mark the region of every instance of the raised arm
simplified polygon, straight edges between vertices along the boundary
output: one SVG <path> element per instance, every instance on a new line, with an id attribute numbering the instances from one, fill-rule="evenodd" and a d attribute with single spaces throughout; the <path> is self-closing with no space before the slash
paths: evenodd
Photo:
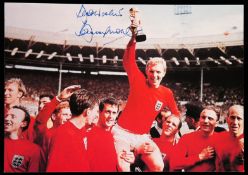
<path id="1" fill-rule="evenodd" d="M 126 71 L 128 76 L 129 82 L 135 82 L 135 79 L 139 77 L 140 79 L 141 77 L 145 79 L 144 75 L 143 74 L 140 70 L 136 62 L 136 52 L 135 54 L 136 48 L 136 42 L 135 35 L 133 35 L 130 40 L 128 44 L 127 45 L 123 58 L 123 66 L 125 70 Z M 130 83 L 130 85 L 132 84 L 134 83 Z"/>
<path id="2" fill-rule="evenodd" d="M 134 65 L 135 63 L 136 65 L 135 55 L 136 41 L 134 36 L 132 36 L 128 44 L 124 53 L 123 60 L 123 65 L 126 72 L 129 73 L 130 69 L 130 66 Z"/>
<path id="3" fill-rule="evenodd" d="M 81 88 L 81 86 L 79 85 L 73 85 L 66 88 L 57 96 L 53 98 L 51 102 L 47 103 L 37 116 L 35 121 L 34 128 L 36 132 L 37 136 L 37 141 L 36 139 L 37 144 L 41 144 L 42 140 L 41 138 L 48 128 L 47 127 L 47 122 L 58 104 L 62 101 L 66 100 L 67 99 L 71 96 L 73 92 Z"/>
<path id="4" fill-rule="evenodd" d="M 57 97 L 54 97 L 51 101 L 51 102 L 45 104 L 45 106 L 40 111 L 37 116 L 35 120 L 34 128 L 36 133 L 36 139 L 35 143 L 42 145 L 42 138 L 44 134 L 48 128 L 47 127 L 47 122 L 52 114 L 54 110 L 56 107 L 60 102 Z"/>

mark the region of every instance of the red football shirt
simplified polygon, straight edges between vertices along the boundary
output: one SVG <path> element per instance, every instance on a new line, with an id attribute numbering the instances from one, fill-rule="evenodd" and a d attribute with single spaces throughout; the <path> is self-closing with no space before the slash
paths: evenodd
<path id="1" fill-rule="evenodd" d="M 243 152 L 239 142 L 240 139 L 244 139 L 244 135 L 243 134 L 239 137 L 237 138 L 233 136 L 227 131 L 226 132 L 222 132 L 218 135 L 215 138 L 215 148 L 217 157 L 216 162 L 216 171 L 220 172 L 222 171 L 227 172 L 229 171 L 244 172 L 244 152 Z"/>
<path id="2" fill-rule="evenodd" d="M 95 126 L 87 133 L 87 149 L 90 166 L 90 171 L 97 172 L 115 172 L 118 170 L 116 169 L 117 163 L 117 156 L 114 144 L 114 140 L 112 135 L 110 131 L 107 131 L 102 128 Z"/>
<path id="3" fill-rule="evenodd" d="M 199 155 L 203 149 L 209 146 L 214 146 L 213 139 L 212 139 L 214 135 L 219 134 L 214 132 L 212 136 L 206 137 L 202 136 L 201 131 L 194 131 L 194 132 L 187 134 L 183 135 L 180 139 L 178 143 L 175 147 L 175 149 L 172 156 L 171 155 L 170 164 L 170 168 L 173 170 L 184 169 L 185 171 L 192 172 L 211 172 L 215 171 L 215 158 L 202 161 L 200 161 L 199 156 Z"/>
<path id="4" fill-rule="evenodd" d="M 87 153 L 85 149 L 84 139 L 86 134 L 86 132 L 85 128 L 79 129 L 73 124 L 69 121 L 57 128 L 55 133 L 52 136 L 51 141 L 49 147 L 49 151 L 47 167 L 47 172 L 81 172 L 90 171 L 88 162 Z"/>
<path id="5" fill-rule="evenodd" d="M 34 128 L 36 133 L 37 138 L 36 136 L 35 143 L 36 143 L 41 146 L 42 149 L 45 157 L 45 167 L 46 165 L 48 156 L 50 141 L 53 134 L 55 133 L 56 129 L 57 128 L 47 128 L 47 122 L 51 116 L 56 107 L 59 103 L 55 96 L 49 103 L 45 104 L 45 106 L 39 112 L 35 120 Z"/>
<path id="6" fill-rule="evenodd" d="M 152 88 L 147 85 L 146 79 L 142 72 L 139 69 L 136 63 L 135 56 L 135 48 L 136 44 L 132 43 L 125 51 L 123 59 L 123 64 L 126 71 L 128 75 L 129 84 L 130 86 L 130 90 L 128 98 L 127 103 L 121 115 L 118 120 L 118 124 L 122 127 L 134 133 L 138 134 L 142 134 L 149 133 L 150 128 L 155 118 L 160 111 L 166 106 L 168 106 L 172 113 L 179 116 L 179 112 L 176 103 L 174 99 L 173 92 L 168 88 L 161 85 L 157 88 Z"/>
<path id="7" fill-rule="evenodd" d="M 38 172 L 41 170 L 42 164 L 41 154 L 42 154 L 41 150 L 39 146 L 25 139 L 13 140 L 12 140 L 8 138 L 4 138 L 4 172 Z"/>
<path id="8" fill-rule="evenodd" d="M 173 154 L 174 149 L 176 144 L 174 144 L 166 140 L 162 137 L 158 138 L 153 138 L 152 140 L 156 143 L 159 148 L 161 153 L 162 153 L 163 157 L 164 165 L 165 165 L 164 167 L 164 171 L 169 171 L 170 169 L 170 159 Z"/>

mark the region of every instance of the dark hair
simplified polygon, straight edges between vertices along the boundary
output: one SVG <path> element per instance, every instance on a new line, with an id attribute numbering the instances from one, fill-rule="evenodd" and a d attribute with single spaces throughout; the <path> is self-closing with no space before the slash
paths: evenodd
<path id="1" fill-rule="evenodd" d="M 39 99 L 46 97 L 48 97 L 51 101 L 54 97 L 54 96 L 50 94 L 41 94 L 39 97 Z"/>
<path id="2" fill-rule="evenodd" d="M 157 119 L 161 120 L 162 119 L 162 115 L 161 112 L 159 112 L 156 117 L 155 120 L 159 120 Z"/>
<path id="3" fill-rule="evenodd" d="M 23 106 L 18 105 L 11 107 L 13 108 L 22 110 L 25 114 L 25 117 L 23 121 L 26 121 L 27 123 L 27 125 L 21 129 L 23 130 L 21 131 L 25 131 L 29 126 L 30 120 L 30 113 L 29 115 L 28 110 Z"/>
<path id="4" fill-rule="evenodd" d="M 204 108 L 203 107 L 202 103 L 200 102 L 191 102 L 189 103 L 188 103 L 185 105 L 186 109 L 186 117 L 188 117 L 193 118 L 196 122 L 199 121 L 200 115 L 200 114 Z"/>
<path id="5" fill-rule="evenodd" d="M 178 130 L 180 130 L 182 126 L 182 121 L 178 116 L 179 120 Z M 176 115 L 176 117 L 177 117 L 177 116 Z"/>
<path id="6" fill-rule="evenodd" d="M 118 114 L 118 116 L 116 118 L 116 123 L 120 117 L 122 113 L 122 112 L 121 110 Z"/>
<path id="7" fill-rule="evenodd" d="M 155 120 L 160 119 L 158 120 L 162 120 L 162 116 L 163 118 L 162 113 L 163 112 L 167 112 L 171 110 L 167 107 L 164 107 L 157 115 L 155 118 Z"/>
<path id="8" fill-rule="evenodd" d="M 71 112 L 73 116 L 77 116 L 82 114 L 83 113 L 85 109 L 89 108 L 93 108 L 95 104 L 99 104 L 99 102 L 97 98 L 93 93 L 88 91 L 84 89 L 82 89 L 77 91 L 76 91 L 71 95 L 69 103 Z"/>
<path id="9" fill-rule="evenodd" d="M 107 98 L 106 98 L 100 101 L 99 108 L 99 110 L 101 113 L 104 108 L 105 103 L 106 104 L 115 105 L 117 106 L 119 112 L 119 106 L 118 102 L 115 98 L 111 97 Z"/>

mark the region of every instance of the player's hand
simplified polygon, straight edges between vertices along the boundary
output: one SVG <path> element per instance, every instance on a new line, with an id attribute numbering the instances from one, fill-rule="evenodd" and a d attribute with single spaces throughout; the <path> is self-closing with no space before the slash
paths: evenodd
<path id="1" fill-rule="evenodd" d="M 199 159 L 201 160 L 205 160 L 213 158 L 215 155 L 215 151 L 213 147 L 209 146 L 208 147 L 203 149 L 199 155 Z"/>
<path id="2" fill-rule="evenodd" d="M 81 87 L 81 85 L 72 85 L 68 87 L 67 87 L 63 90 L 61 92 L 58 96 L 59 99 L 61 100 L 65 100 L 69 98 L 75 91 L 80 89 Z"/>
<path id="3" fill-rule="evenodd" d="M 125 150 L 123 150 L 120 156 L 120 158 L 124 159 L 125 161 L 131 164 L 135 162 L 135 158 L 134 153 L 129 151 L 129 152 Z"/>
<path id="4" fill-rule="evenodd" d="M 137 154 L 151 154 L 154 150 L 155 148 L 152 143 L 148 142 L 146 142 L 140 146 L 137 150 Z"/>
<path id="5" fill-rule="evenodd" d="M 131 26 L 131 31 L 132 33 L 136 33 L 137 31 L 137 27 L 138 29 L 139 24 L 137 20 L 134 20 L 131 24 L 130 28 Z"/>

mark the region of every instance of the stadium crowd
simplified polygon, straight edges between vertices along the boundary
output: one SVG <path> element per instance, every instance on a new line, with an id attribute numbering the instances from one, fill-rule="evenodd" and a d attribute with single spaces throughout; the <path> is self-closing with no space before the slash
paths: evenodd
<path id="1" fill-rule="evenodd" d="M 85 89 L 89 90 L 95 93 L 99 99 L 109 96 L 114 96 L 121 104 L 122 102 L 124 106 L 127 100 L 129 87 L 128 86 L 128 81 L 126 76 L 93 75 L 77 74 L 67 73 L 63 73 L 62 76 L 61 89 L 69 86 L 70 85 L 77 84 L 81 85 Z M 37 106 L 40 95 L 48 93 L 52 95 L 56 95 L 58 90 L 59 77 L 58 73 L 43 71 L 17 70 L 5 70 L 5 80 L 9 79 L 13 77 L 21 78 L 25 85 L 27 90 L 27 94 L 24 99 L 30 106 L 32 109 L 32 104 L 36 104 L 36 108 L 31 111 L 37 113 Z M 227 107 L 233 104 L 244 104 L 244 94 L 243 83 L 231 83 L 224 85 L 218 85 L 215 81 L 211 81 L 204 84 L 203 89 L 203 104 L 208 105 L 217 105 L 222 107 L 223 109 L 227 110 Z M 175 81 L 171 80 L 166 82 L 161 82 L 166 86 L 171 88 L 174 92 L 175 98 L 178 103 L 181 102 L 200 101 L 200 83 L 193 80 L 185 82 L 183 79 Z M 41 80 L 43 81 L 36 81 Z"/>

